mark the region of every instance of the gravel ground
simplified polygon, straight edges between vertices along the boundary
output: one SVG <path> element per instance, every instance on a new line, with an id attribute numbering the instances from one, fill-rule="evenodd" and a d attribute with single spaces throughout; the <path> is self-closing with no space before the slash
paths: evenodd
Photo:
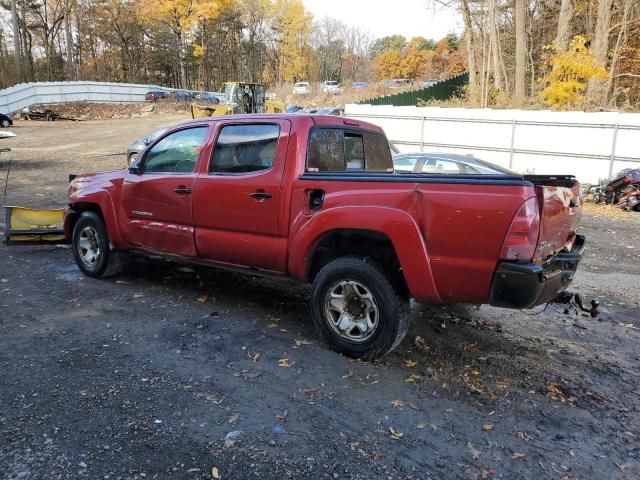
<path id="1" fill-rule="evenodd" d="M 605 303 L 600 320 L 564 313 L 558 305 L 526 312 L 464 306 L 437 308 L 414 304 L 409 335 L 395 352 L 374 363 L 352 361 L 327 349 L 314 334 L 307 307 L 308 288 L 290 282 L 140 259 L 127 274 L 102 282 L 79 274 L 68 248 L 53 246 L 0 246 L 0 479 L 208 479 L 215 475 L 225 479 L 341 478 L 352 479 L 635 479 L 640 478 L 639 341 L 640 216 L 591 205 L 585 212 L 583 230 L 590 244 L 575 281 L 575 290 Z M 9 201 L 38 207 L 64 204 L 66 173 L 123 166 L 126 144 L 154 128 L 179 118 L 166 116 L 141 119 L 63 123 L 17 123 L 17 138 L 2 145 L 15 147 Z M 8 163 L 0 156 L 2 172 Z"/>

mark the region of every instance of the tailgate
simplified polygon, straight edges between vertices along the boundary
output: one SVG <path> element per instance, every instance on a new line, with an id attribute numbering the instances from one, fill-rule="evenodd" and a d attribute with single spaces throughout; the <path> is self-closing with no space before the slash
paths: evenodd
<path id="1" fill-rule="evenodd" d="M 571 250 L 576 238 L 576 231 L 580 224 L 581 214 L 580 184 L 574 177 L 566 176 L 526 175 L 525 179 L 533 183 L 541 210 L 540 232 L 534 260 L 540 262 L 565 249 Z"/>

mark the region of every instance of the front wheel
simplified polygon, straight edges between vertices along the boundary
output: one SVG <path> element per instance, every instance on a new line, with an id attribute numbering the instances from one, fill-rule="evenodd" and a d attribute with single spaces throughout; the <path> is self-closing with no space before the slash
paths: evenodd
<path id="1" fill-rule="evenodd" d="M 0 124 L 4 128 L 8 128 L 11 124 L 9 120 L 5 119 L 3 119 Z"/>
<path id="2" fill-rule="evenodd" d="M 373 359 L 388 353 L 398 346 L 406 334 L 409 322 L 409 301 L 400 295 L 387 274 L 378 262 L 369 258 L 343 257 L 332 261 L 322 268 L 315 278 L 311 303 L 314 322 L 318 331 L 334 350 L 351 357 L 366 359 Z"/>
<path id="3" fill-rule="evenodd" d="M 88 211 L 81 214 L 74 227 L 72 238 L 72 246 L 75 261 L 82 272 L 89 276 L 97 278 L 104 278 L 116 275 L 124 270 L 126 266 L 126 253 L 111 248 L 109 236 L 104 222 L 100 216 L 94 212 Z"/>

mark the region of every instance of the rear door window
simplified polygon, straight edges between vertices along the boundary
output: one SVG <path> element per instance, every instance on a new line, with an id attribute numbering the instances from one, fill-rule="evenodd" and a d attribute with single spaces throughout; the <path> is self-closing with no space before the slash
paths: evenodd
<path id="1" fill-rule="evenodd" d="M 237 174 L 258 172 L 271 169 L 274 164 L 278 140 L 280 133 L 280 126 L 272 124 L 238 124 L 223 126 L 218 136 L 210 165 L 209 172 L 216 174 Z"/>
<path id="2" fill-rule="evenodd" d="M 393 172 L 393 164 L 387 139 L 381 133 L 337 128 L 313 128 L 309 137 L 307 167 L 307 172 L 361 172 L 365 171 L 378 172 Z"/>

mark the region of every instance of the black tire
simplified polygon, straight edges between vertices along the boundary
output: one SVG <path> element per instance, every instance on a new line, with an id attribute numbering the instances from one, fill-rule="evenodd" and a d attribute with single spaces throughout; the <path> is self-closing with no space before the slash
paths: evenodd
<path id="1" fill-rule="evenodd" d="M 72 238 L 72 248 L 75 261 L 81 271 L 88 276 L 96 278 L 107 278 L 118 274 L 126 269 L 128 259 L 126 253 L 111 247 L 109 236 L 103 219 L 94 212 L 88 211 L 81 214 L 74 227 Z M 87 250 L 83 248 L 88 240 L 95 248 L 96 256 L 93 262 L 88 260 Z"/>
<path id="2" fill-rule="evenodd" d="M 3 128 L 8 128 L 11 124 L 11 122 L 9 120 L 5 119 L 3 119 L 0 123 Z"/>
<path id="3" fill-rule="evenodd" d="M 314 323 L 319 333 L 335 351 L 351 357 L 371 360 L 390 352 L 398 346 L 406 334 L 409 326 L 409 301 L 399 293 L 391 278 L 378 262 L 372 259 L 348 256 L 335 259 L 322 268 L 314 279 L 311 306 Z M 337 333 L 331 325 L 330 312 L 327 312 L 327 301 L 331 290 L 342 281 L 359 283 L 371 293 L 377 306 L 377 324 L 370 337 L 363 341 L 354 342 Z"/>

